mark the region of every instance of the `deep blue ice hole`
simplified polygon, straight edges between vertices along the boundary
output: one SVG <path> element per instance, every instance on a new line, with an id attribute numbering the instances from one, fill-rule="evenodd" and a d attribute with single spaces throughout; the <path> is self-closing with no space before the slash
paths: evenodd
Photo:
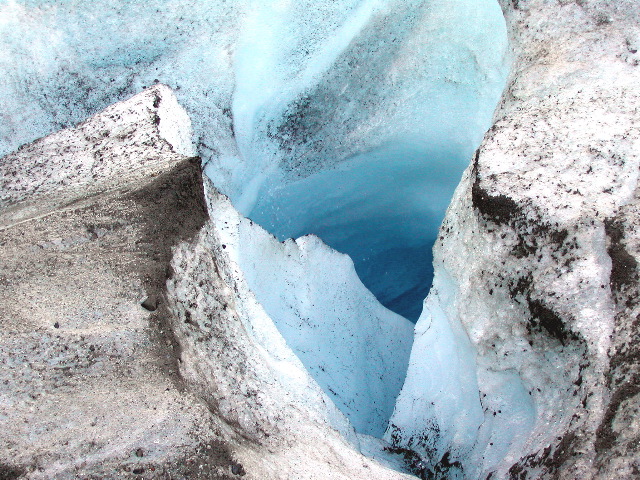
<path id="1" fill-rule="evenodd" d="M 388 2 L 390 8 L 365 13 L 337 8 L 338 28 L 316 16 L 307 18 L 293 8 L 285 12 L 268 7 L 256 11 L 235 54 L 236 86 L 233 105 L 235 134 L 243 160 L 236 193 L 231 195 L 238 209 L 282 240 L 313 232 L 338 251 L 349 254 L 362 281 L 384 306 L 416 322 L 433 280 L 432 250 L 442 219 L 460 178 L 489 126 L 508 73 L 507 35 L 504 18 L 496 0 L 442 0 L 434 1 Z M 361 8 L 371 2 L 355 2 Z"/>
<path id="2" fill-rule="evenodd" d="M 434 150 L 425 145 L 397 142 L 357 155 L 337 168 L 321 172 L 285 187 L 275 188 L 263 196 L 249 215 L 281 239 L 312 233 L 317 235 L 334 248 L 350 256 L 362 281 L 384 306 L 415 322 L 421 313 L 422 303 L 430 288 L 433 275 L 432 249 L 443 215 L 468 159 L 455 150 Z"/>

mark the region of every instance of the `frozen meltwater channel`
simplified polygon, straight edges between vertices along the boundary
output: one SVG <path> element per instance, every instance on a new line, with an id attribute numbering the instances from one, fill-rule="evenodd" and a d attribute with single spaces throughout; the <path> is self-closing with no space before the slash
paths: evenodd
<path id="1" fill-rule="evenodd" d="M 244 24 L 235 58 L 236 84 L 233 100 L 233 120 L 242 163 L 235 167 L 230 193 L 239 209 L 281 239 L 314 233 L 337 250 L 350 255 L 363 282 L 386 307 L 416 322 L 433 276 L 431 250 L 448 203 L 464 169 L 488 126 L 505 81 L 506 30 L 497 0 L 347 1 L 258 2 Z M 206 171 L 220 182 L 224 172 L 214 161 Z"/>
<path id="2" fill-rule="evenodd" d="M 451 196 L 490 122 L 507 76 L 507 34 L 500 7 L 495 0 L 389 1 L 294 2 L 262 2 L 249 14 L 240 35 L 234 62 L 236 77 L 232 113 L 239 158 L 210 163 L 206 171 L 218 184 L 224 184 L 238 209 L 283 240 L 313 232 L 337 250 L 349 254 L 362 281 L 386 307 L 418 323 L 407 377 L 385 438 L 399 448 L 417 453 L 417 470 L 454 478 L 473 478 L 494 468 L 525 435 L 534 409 L 517 375 L 477 379 L 474 349 L 446 302 L 454 297 L 456 286 L 441 271 L 439 281 L 440 297 L 432 296 L 421 311 L 433 277 L 432 247 Z M 479 380 L 493 392 L 492 402 L 512 415 L 508 424 L 500 425 L 485 418 L 479 395 Z M 273 318 L 284 318 L 281 300 L 273 301 L 267 273 L 259 273 L 252 283 Z M 309 352 L 309 340 L 289 323 L 281 331 L 306 365 L 318 365 Z M 349 415 L 359 432 L 378 433 L 362 425 L 363 415 Z M 389 351 L 376 342 L 375 348 L 383 358 Z M 331 382 L 316 373 L 325 389 Z M 328 293 L 335 291 L 325 279 Z M 348 402 L 338 407 L 347 412 Z"/>

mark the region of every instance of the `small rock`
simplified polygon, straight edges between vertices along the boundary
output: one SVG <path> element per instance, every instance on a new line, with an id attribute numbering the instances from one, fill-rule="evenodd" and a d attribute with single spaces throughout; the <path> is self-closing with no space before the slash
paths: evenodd
<path id="1" fill-rule="evenodd" d="M 145 470 L 144 468 L 139 467 L 132 470 L 132 473 L 138 475 L 142 474 L 146 471 Z"/>
<path id="2" fill-rule="evenodd" d="M 138 457 L 143 457 L 144 455 L 144 450 L 142 448 L 138 448 L 137 450 L 136 448 L 135 455 Z"/>
<path id="3" fill-rule="evenodd" d="M 59 327 L 60 329 L 60 325 L 59 322 L 56 321 L 54 324 L 54 328 L 58 329 Z"/>
<path id="4" fill-rule="evenodd" d="M 240 463 L 235 462 L 231 464 L 231 473 L 235 475 L 243 476 L 247 473 L 246 472 L 244 468 Z"/>
<path id="5" fill-rule="evenodd" d="M 152 295 L 153 296 L 150 296 L 142 302 L 141 306 L 147 310 L 152 312 L 156 310 L 158 305 L 158 299 L 156 296 Z"/>

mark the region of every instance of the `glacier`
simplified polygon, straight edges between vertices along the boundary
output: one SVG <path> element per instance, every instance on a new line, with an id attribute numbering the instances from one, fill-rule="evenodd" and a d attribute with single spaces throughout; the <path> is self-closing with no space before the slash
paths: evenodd
<path id="1" fill-rule="evenodd" d="M 77 3 L 7 0 L 0 3 L 0 97 L 4 101 L 0 126 L 0 155 L 36 138 L 79 122 L 87 116 L 158 81 L 173 88 L 193 120 L 195 145 L 214 184 L 232 199 L 237 208 L 283 240 L 314 232 L 335 249 L 350 255 L 363 282 L 385 306 L 416 321 L 433 276 L 431 249 L 450 197 L 470 157 L 488 127 L 507 74 L 506 28 L 497 0 L 382 1 L 378 0 L 323 2 L 248 1 L 220 2 L 174 1 Z"/>
<path id="2" fill-rule="evenodd" d="M 635 0 L 418 1 L 360 0 L 330 2 L 159 0 L 144 2 L 0 0 L 0 156 L 0 189 L 2 360 L 2 474 L 39 478 L 111 475 L 156 465 L 156 476 L 180 476 L 233 478 L 247 471 L 252 478 L 406 478 L 404 461 L 422 478 L 626 478 L 637 474 L 638 428 L 638 224 L 638 15 Z M 515 56 L 507 87 L 491 119 L 509 65 L 504 20 Z M 489 123 L 490 128 L 448 200 Z M 142 308 L 154 297 L 155 313 Z"/>
<path id="3" fill-rule="evenodd" d="M 234 208 L 214 219 L 221 241 L 257 301 L 317 383 L 359 434 L 383 437 L 400 446 L 394 427 L 411 436 L 410 423 L 418 420 L 417 429 L 437 418 L 440 434 L 428 444 L 441 456 L 454 445 L 456 458 L 471 455 L 482 419 L 474 348 L 463 329 L 431 299 L 422 310 L 433 276 L 432 246 L 461 175 L 490 124 L 508 74 L 509 60 L 506 26 L 497 0 L 348 0 L 333 2 L 245 1 L 60 2 L 8 0 L 0 3 L 0 96 L 3 100 L 0 128 L 0 155 L 47 133 L 73 125 L 102 108 L 154 84 L 168 84 L 191 118 L 193 147 L 183 147 L 202 158 L 204 171 L 221 193 L 229 197 Z M 428 382 L 403 385 L 406 369 L 433 372 Z M 412 388 L 419 388 L 420 411 L 414 416 L 403 413 Z M 521 396 L 517 377 L 493 381 L 509 395 Z M 232 216 L 240 228 L 232 233 L 220 226 Z M 441 274 L 434 285 L 445 296 L 450 295 Z M 171 133 L 180 145 L 188 145 L 184 131 Z M 510 446 L 506 440 L 494 456 L 497 462 Z M 408 445 L 426 458 L 429 450 Z M 532 406 L 525 404 L 522 415 L 527 419 Z M 491 436 L 493 425 L 479 435 Z M 234 217 L 236 209 L 246 220 Z"/>

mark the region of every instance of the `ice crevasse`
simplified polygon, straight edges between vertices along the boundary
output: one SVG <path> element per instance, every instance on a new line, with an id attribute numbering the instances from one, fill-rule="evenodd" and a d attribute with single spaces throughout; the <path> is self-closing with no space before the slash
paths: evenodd
<path id="1" fill-rule="evenodd" d="M 0 155 L 47 133 L 77 122 L 90 114 L 149 85 L 162 82 L 172 88 L 192 119 L 194 146 L 216 188 L 229 197 L 237 210 L 280 240 L 316 234 L 280 243 L 249 221 L 222 236 L 251 289 L 288 344 L 358 432 L 382 437 L 395 406 L 394 424 L 385 437 L 394 442 L 413 427 L 433 434 L 423 445 L 403 444 L 426 458 L 440 458 L 446 453 L 466 471 L 484 437 L 491 437 L 494 426 L 486 426 L 480 405 L 473 350 L 462 327 L 447 312 L 446 295 L 455 295 L 455 285 L 442 271 L 435 274 L 439 296 L 432 296 L 421 311 L 433 278 L 432 247 L 445 211 L 461 175 L 489 125 L 508 71 L 507 33 L 497 0 L 206 1 L 92 2 L 0 1 Z M 491 379 L 505 397 L 521 398 L 518 378 Z M 410 368 L 430 372 L 427 382 L 408 379 L 401 394 L 413 341 L 413 324 L 418 318 Z M 495 463 L 509 450 L 506 445 L 491 458 Z"/>
<path id="2" fill-rule="evenodd" d="M 193 119 L 197 149 L 214 184 L 233 201 L 237 208 L 282 239 L 313 232 L 334 248 L 350 255 L 363 282 L 386 307 L 416 321 L 432 277 L 431 245 L 460 174 L 489 124 L 506 75 L 506 30 L 496 0 L 288 2 L 278 1 L 152 2 L 64 2 L 12 0 L 0 3 L 2 119 L 0 126 L 0 153 L 6 153 L 26 142 L 79 121 L 98 110 L 158 81 L 171 86 Z"/>

